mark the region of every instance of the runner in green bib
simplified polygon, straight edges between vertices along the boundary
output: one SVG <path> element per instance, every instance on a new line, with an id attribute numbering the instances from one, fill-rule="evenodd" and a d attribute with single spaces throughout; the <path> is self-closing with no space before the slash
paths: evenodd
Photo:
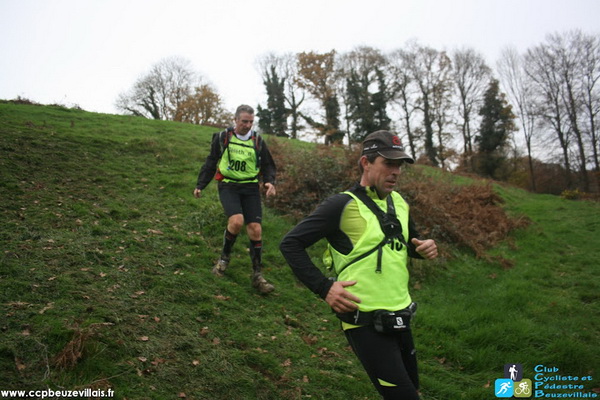
<path id="1" fill-rule="evenodd" d="M 328 303 L 341 321 L 341 325 L 349 343 L 365 369 L 375 387 L 384 399 L 418 400 L 419 383 L 416 356 L 410 325 L 416 306 L 411 299 L 408 288 L 409 273 L 407 267 L 408 257 L 431 259 L 437 257 L 437 245 L 433 239 L 421 240 L 410 216 L 409 206 L 394 189 L 402 164 L 415 162 L 406 154 L 398 136 L 387 131 L 378 131 L 366 136 L 359 164 L 361 175 L 359 183 L 348 191 L 328 198 L 310 215 L 290 231 L 281 242 L 280 249 L 299 280 Z M 325 259 L 337 277 L 334 281 L 326 277 L 314 264 L 305 249 L 324 238 L 329 242 Z"/>
<path id="2" fill-rule="evenodd" d="M 275 184 L 276 166 L 268 149 L 261 136 L 251 129 L 254 121 L 254 109 L 244 104 L 237 108 L 235 116 L 235 126 L 213 135 L 211 150 L 199 173 L 194 195 L 197 199 L 213 178 L 218 180 L 219 197 L 228 220 L 224 233 L 222 253 L 212 269 L 213 274 L 222 278 L 229 264 L 233 246 L 244 225 L 250 240 L 249 248 L 253 271 L 252 276 L 252 284 L 262 295 L 274 291 L 274 286 L 263 277 L 262 248 L 262 211 L 259 180 L 262 179 L 267 197 L 276 194 Z"/>

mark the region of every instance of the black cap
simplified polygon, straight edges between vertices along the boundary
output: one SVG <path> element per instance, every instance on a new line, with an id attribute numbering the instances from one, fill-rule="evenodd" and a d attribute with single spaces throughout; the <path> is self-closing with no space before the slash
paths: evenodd
<path id="1" fill-rule="evenodd" d="M 399 160 L 400 159 L 412 164 L 414 163 L 414 159 L 404 152 L 404 148 L 400 139 L 397 135 L 389 131 L 379 130 L 368 135 L 363 142 L 363 146 L 362 155 L 376 153 L 387 159 Z"/>

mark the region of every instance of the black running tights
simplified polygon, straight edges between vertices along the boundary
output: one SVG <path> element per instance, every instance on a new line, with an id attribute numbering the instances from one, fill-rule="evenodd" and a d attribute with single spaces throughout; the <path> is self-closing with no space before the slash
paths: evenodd
<path id="1" fill-rule="evenodd" d="M 384 400 L 418 400 L 419 396 L 417 392 L 419 386 L 416 353 L 411 332 L 407 331 L 398 333 L 386 334 L 376 332 L 372 325 L 345 330 L 345 334 L 349 343 L 366 371 L 374 386 L 382 396 Z"/>

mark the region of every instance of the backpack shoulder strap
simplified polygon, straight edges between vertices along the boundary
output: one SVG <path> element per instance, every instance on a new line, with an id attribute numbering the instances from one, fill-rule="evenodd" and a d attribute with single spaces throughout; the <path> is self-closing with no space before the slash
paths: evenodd
<path id="1" fill-rule="evenodd" d="M 263 138 L 262 137 L 258 132 L 254 131 L 253 130 L 252 138 L 254 146 L 256 157 L 256 164 L 257 168 L 260 168 L 261 162 L 261 154 L 263 142 Z"/>
<path id="2" fill-rule="evenodd" d="M 368 196 L 364 190 L 357 188 L 351 192 L 366 205 L 377 217 L 381 223 L 385 216 L 383 210 Z M 391 195 L 387 195 L 387 214 L 394 216 L 396 215 L 392 197 Z"/>
<path id="3" fill-rule="evenodd" d="M 231 128 L 227 128 L 219 133 L 219 141 L 221 150 L 220 154 L 220 158 L 223 155 L 228 145 L 230 140 L 233 133 L 233 129 Z"/>
<path id="4" fill-rule="evenodd" d="M 351 191 L 354 195 L 366 205 L 376 216 L 379 222 L 381 228 L 387 238 L 398 237 L 402 243 L 404 243 L 404 239 L 402 235 L 402 225 L 397 218 L 393 201 L 392 194 L 387 196 L 387 213 L 380 209 L 375 202 L 368 196 L 366 192 L 359 187 L 357 188 Z"/>
<path id="5" fill-rule="evenodd" d="M 259 154 L 262 149 L 263 139 L 261 135 L 257 132 L 254 132 L 254 144 L 257 151 Z"/>

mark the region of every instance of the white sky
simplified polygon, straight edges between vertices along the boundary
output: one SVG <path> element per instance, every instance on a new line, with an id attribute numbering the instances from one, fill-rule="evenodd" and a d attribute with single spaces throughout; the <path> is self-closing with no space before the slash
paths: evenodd
<path id="1" fill-rule="evenodd" d="M 78 105 L 89 112 L 117 113 L 114 104 L 119 94 L 127 90 L 156 63 L 165 57 L 178 56 L 190 60 L 193 68 L 214 85 L 232 112 L 241 102 L 253 105 L 266 102 L 266 94 L 255 65 L 257 57 L 268 52 L 280 53 L 310 51 L 325 52 L 334 49 L 341 53 L 365 44 L 385 52 L 403 47 L 410 38 L 440 50 L 470 47 L 482 53 L 492 68 L 502 48 L 511 45 L 521 52 L 544 41 L 547 34 L 577 29 L 589 34 L 600 33 L 600 0 L 295 0 L 161 0 L 0 0 L 0 99 L 13 99 L 19 96 L 44 104 L 56 103 L 68 106 Z"/>

